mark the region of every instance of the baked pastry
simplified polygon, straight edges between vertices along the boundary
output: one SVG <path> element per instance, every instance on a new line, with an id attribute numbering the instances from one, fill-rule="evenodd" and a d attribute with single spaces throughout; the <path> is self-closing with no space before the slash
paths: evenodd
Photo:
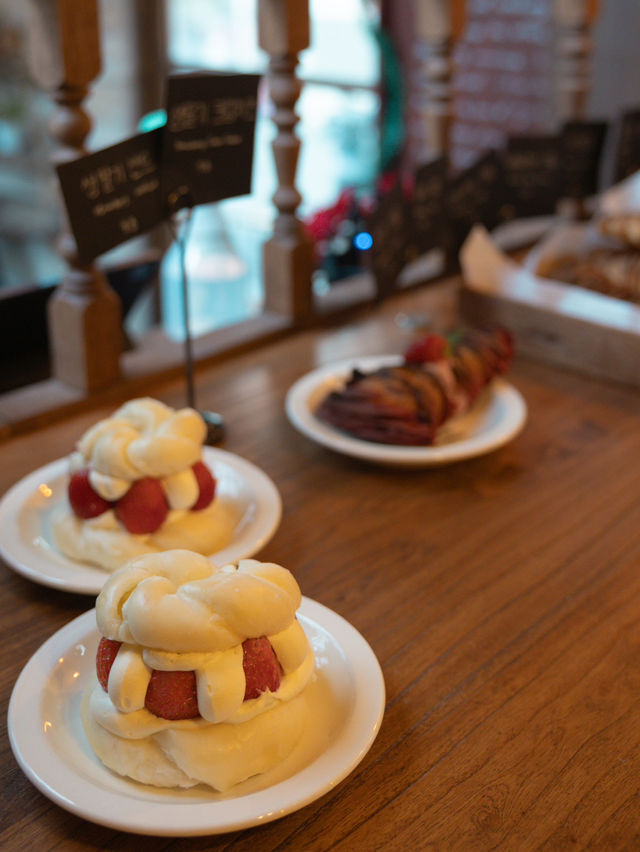
<path id="1" fill-rule="evenodd" d="M 547 261 L 539 266 L 538 273 L 543 277 L 585 288 L 626 301 L 640 302 L 640 251 L 623 248 L 598 248 L 591 250 L 580 256 L 561 256 Z"/>
<path id="2" fill-rule="evenodd" d="M 405 354 L 404 362 L 397 366 L 382 367 L 367 374 L 355 368 L 343 388 L 330 392 L 320 403 L 315 412 L 319 419 L 357 438 L 384 444 L 425 446 L 433 444 L 439 430 L 447 420 L 468 410 L 484 387 L 494 378 L 507 370 L 513 354 L 513 339 L 507 330 L 499 328 L 492 330 L 467 330 L 446 336 L 430 334 L 415 340 Z"/>
<path id="3" fill-rule="evenodd" d="M 596 222 L 597 229 L 608 238 L 609 244 L 590 248 L 578 253 L 570 253 L 542 259 L 536 272 L 542 277 L 584 288 L 626 301 L 640 303 L 640 213 L 625 213 L 604 216 Z"/>
<path id="4" fill-rule="evenodd" d="M 141 554 L 175 548 L 184 548 L 208 555 L 227 545 L 235 522 L 234 507 L 217 497 L 217 480 L 201 458 L 207 427 L 195 409 L 185 408 L 176 411 L 159 401 L 147 397 L 128 401 L 111 416 L 95 424 L 78 440 L 76 452 L 71 455 L 67 504 L 52 518 L 52 538 L 58 550 L 75 560 L 112 570 Z"/>
<path id="5" fill-rule="evenodd" d="M 631 248 L 640 249 L 640 211 L 635 213 L 611 214 L 603 217 L 598 223 L 600 231 L 605 235 L 614 239 L 624 245 Z"/>
<path id="6" fill-rule="evenodd" d="M 142 556 L 110 575 L 96 602 L 96 619 L 101 638 L 96 657 L 97 679 L 85 694 L 82 711 L 83 725 L 92 748 L 103 763 L 117 773 L 159 787 L 190 787 L 201 783 L 223 791 L 248 778 L 276 767 L 296 746 L 308 717 L 308 687 L 314 679 L 315 656 L 296 614 L 302 595 L 292 573 L 277 564 L 246 560 L 219 568 L 201 555 L 179 550 Z"/>

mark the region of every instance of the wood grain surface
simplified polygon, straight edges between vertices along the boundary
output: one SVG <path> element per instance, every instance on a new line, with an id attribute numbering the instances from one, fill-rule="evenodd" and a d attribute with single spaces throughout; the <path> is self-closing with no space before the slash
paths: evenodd
<path id="1" fill-rule="evenodd" d="M 632 390 L 517 358 L 509 378 L 527 400 L 529 415 L 525 428 L 512 442 L 491 454 L 442 468 L 410 470 L 384 468 L 339 456 L 295 432 L 284 414 L 285 392 L 297 378 L 318 365 L 352 355 L 399 352 L 408 340 L 395 314 L 432 311 L 432 290 L 403 295 L 341 327 L 304 332 L 197 374 L 198 404 L 223 413 L 229 433 L 223 447 L 248 459 L 269 473 L 281 492 L 284 508 L 281 526 L 259 556 L 283 564 L 294 573 L 304 593 L 343 615 L 366 637 L 382 665 L 388 701 L 381 731 L 368 754 L 352 774 L 324 797 L 287 817 L 240 833 L 188 839 L 138 837 L 88 823 L 51 803 L 24 777 L 13 757 L 4 726 L 1 742 L 2 790 L 0 848 L 10 850 L 271 850 L 489 850 L 640 849 L 640 488 L 640 396 Z M 0 567 L 2 713 L 5 717 L 11 689 L 22 667 L 47 637 L 94 604 L 91 598 L 51 591 Z M 0 445 L 0 493 L 38 466 L 67 454 L 83 430 L 109 410 L 97 410 Z M 178 383 L 149 389 L 172 406 L 184 405 L 184 388 Z"/>

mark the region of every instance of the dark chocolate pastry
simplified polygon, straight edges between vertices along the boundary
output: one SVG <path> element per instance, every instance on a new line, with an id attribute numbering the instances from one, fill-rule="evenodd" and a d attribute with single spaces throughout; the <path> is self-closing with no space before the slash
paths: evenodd
<path id="1" fill-rule="evenodd" d="M 383 367 L 366 374 L 356 368 L 342 389 L 331 392 L 322 400 L 315 413 L 318 418 L 351 435 L 364 440 L 387 444 L 425 446 L 434 442 L 438 429 L 451 417 L 467 410 L 490 381 L 507 370 L 513 355 L 513 341 L 509 331 L 499 328 L 491 330 L 466 330 L 443 337 L 431 334 L 414 341 L 405 354 L 405 363 L 399 366 Z"/>

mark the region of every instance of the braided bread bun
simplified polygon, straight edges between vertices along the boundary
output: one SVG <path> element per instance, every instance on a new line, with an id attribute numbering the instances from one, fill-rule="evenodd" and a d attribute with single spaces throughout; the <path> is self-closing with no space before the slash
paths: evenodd
<path id="1" fill-rule="evenodd" d="M 203 556 L 183 550 L 173 550 L 137 559 L 108 579 L 97 600 L 97 623 L 101 634 L 109 639 L 137 644 L 160 651 L 178 653 L 223 651 L 250 638 L 279 633 L 292 623 L 301 601 L 301 594 L 298 585 L 290 572 L 279 565 L 248 559 L 240 561 L 237 568 L 232 565 L 218 568 Z"/>
<path id="2" fill-rule="evenodd" d="M 159 401 L 146 397 L 131 400 L 87 430 L 77 443 L 77 450 L 71 458 L 71 476 L 86 475 L 92 490 L 103 502 L 100 514 L 78 516 L 71 506 L 58 512 L 52 520 L 52 534 L 57 548 L 65 555 L 80 562 L 92 564 L 111 571 L 139 555 L 182 547 L 208 556 L 226 547 L 239 520 L 238 509 L 231 495 L 227 496 L 213 489 L 215 496 L 203 509 L 198 504 L 201 492 L 197 472 L 204 468 L 211 480 L 212 474 L 201 460 L 207 427 L 198 412 L 191 408 L 175 410 Z M 147 477 L 151 479 L 161 505 L 153 521 L 146 522 L 151 515 L 133 495 Z M 136 527 L 123 521 L 121 505 L 128 500 L 138 512 L 146 525 Z"/>
<path id="3" fill-rule="evenodd" d="M 206 435 L 206 426 L 201 416 L 194 409 L 186 408 L 175 411 L 161 402 L 150 398 L 139 398 L 127 402 L 110 417 L 99 422 L 87 431 L 78 443 L 78 450 L 87 464 L 94 470 L 103 475 L 132 481 L 145 476 L 164 477 L 183 471 L 199 460 Z"/>
<path id="4" fill-rule="evenodd" d="M 157 554 L 148 554 L 119 569 L 107 581 L 95 604 L 98 628 L 105 637 L 122 643 L 110 668 L 106 691 L 98 682 L 83 702 L 83 721 L 89 741 L 100 759 L 115 772 L 158 786 L 191 786 L 203 782 L 221 791 L 257 773 L 265 772 L 286 758 L 302 734 L 308 710 L 306 688 L 314 676 L 315 660 L 311 646 L 295 615 L 301 600 L 300 588 L 289 571 L 276 564 L 248 560 L 219 568 L 198 554 L 180 550 Z M 166 719 L 149 711 L 145 698 L 153 671 L 195 671 L 199 715 L 195 718 Z M 281 683 L 273 693 L 268 689 L 254 698 L 246 698 L 242 642 L 266 636 L 282 670 Z"/>

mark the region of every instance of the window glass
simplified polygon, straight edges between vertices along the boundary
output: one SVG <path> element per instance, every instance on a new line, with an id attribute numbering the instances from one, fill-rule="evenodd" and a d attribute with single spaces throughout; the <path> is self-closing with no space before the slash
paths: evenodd
<path id="1" fill-rule="evenodd" d="M 20 287 L 35 282 L 54 282 L 64 265 L 55 254 L 54 243 L 60 227 L 60 219 L 51 167 L 49 162 L 53 147 L 46 128 L 53 111 L 52 101 L 31 82 L 25 58 L 27 50 L 25 9 L 21 5 L 0 0 L 0 288 Z"/>
<path id="2" fill-rule="evenodd" d="M 310 0 L 311 29 L 311 46 L 301 54 L 300 75 L 302 79 L 313 79 L 362 86 L 375 86 L 379 78 L 379 61 L 377 48 L 370 27 L 370 15 L 375 17 L 372 4 L 361 0 Z"/>
<path id="3" fill-rule="evenodd" d="M 378 51 L 370 20 L 372 4 L 363 0 L 311 0 L 311 46 L 301 54 L 297 72 L 304 85 L 295 109 L 300 119 L 295 130 L 301 141 L 296 184 L 303 198 L 298 213 L 304 218 L 314 211 L 333 204 L 345 186 L 371 187 L 377 173 L 379 148 L 377 124 L 379 101 L 375 88 L 379 77 Z M 261 246 L 270 237 L 275 211 L 271 198 L 277 186 L 271 144 L 276 132 L 265 84 L 261 86 L 259 101 L 251 195 L 201 207 L 194 212 L 188 244 L 186 265 L 190 292 L 190 327 L 195 335 L 260 313 L 264 296 L 262 277 Z M 269 57 L 258 47 L 257 0 L 167 0 L 168 54 L 174 68 L 265 73 Z M 163 325 L 170 335 L 178 339 L 183 335 L 184 321 L 175 245 L 168 253 L 162 276 Z"/>
<path id="4" fill-rule="evenodd" d="M 333 203 L 345 185 L 369 185 L 377 168 L 378 56 L 370 19 L 375 0 L 311 0 L 311 47 L 301 53 L 298 74 L 305 82 L 296 109 L 300 119 L 296 129 L 302 143 L 296 181 L 303 198 L 299 213 L 304 216 Z M 51 162 L 54 145 L 47 128 L 55 107 L 53 99 L 33 82 L 26 64 L 28 3 L 0 0 L 0 287 L 21 287 L 59 282 L 68 268 L 55 248 L 61 226 L 58 185 Z M 261 245 L 270 236 L 275 210 L 272 200 L 276 182 L 271 143 L 277 130 L 270 117 L 273 109 L 262 86 L 256 136 L 253 194 L 220 203 L 218 211 L 199 211 L 191 233 L 197 256 L 202 257 L 201 245 L 222 229 L 244 269 L 227 263 L 220 287 L 243 287 L 243 293 L 210 301 L 217 305 L 210 320 L 201 320 L 199 330 L 240 319 L 262 309 Z M 257 0 L 167 0 L 157 6 L 159 15 L 166 9 L 169 65 L 175 68 L 199 68 L 264 73 L 269 57 L 258 47 Z M 85 107 L 94 123 L 86 144 L 91 151 L 119 142 L 137 131 L 145 69 L 137 66 L 135 8 L 128 0 L 111 0 L 100 4 L 103 71 L 90 85 Z M 128 261 L 140 251 L 137 241 L 130 241 L 99 259 L 101 266 Z M 153 316 L 144 312 L 135 333 L 144 331 Z M 174 329 L 180 322 L 166 319 Z"/>
<path id="5" fill-rule="evenodd" d="M 56 144 L 49 134 L 49 123 L 56 110 L 52 97 L 34 82 L 26 60 L 30 50 L 28 35 L 30 3 L 0 0 L 0 288 L 17 288 L 58 283 L 67 271 L 67 266 L 58 253 L 56 245 L 62 224 L 58 185 L 52 161 Z M 89 150 L 96 150 L 118 142 L 136 132 L 138 93 L 129 0 L 111 0 L 100 6 L 102 73 L 91 83 L 83 106 L 94 124 L 85 144 Z M 104 259 L 129 259 L 136 253 L 136 245 L 127 244 Z"/>
<path id="6" fill-rule="evenodd" d="M 198 67 L 241 72 L 261 72 L 267 63 L 264 54 L 258 47 L 257 16 L 256 0 L 168 0 L 167 9 L 168 50 L 170 64 L 179 67 Z"/>
<path id="7" fill-rule="evenodd" d="M 169 61 L 175 66 L 210 68 L 243 72 L 263 72 L 269 59 L 258 45 L 257 0 L 169 0 L 167 9 Z M 379 76 L 378 54 L 370 29 L 371 17 L 375 18 L 374 5 L 366 0 L 310 0 L 311 44 L 300 56 L 299 75 L 301 79 L 329 81 L 344 85 L 375 86 Z"/>

